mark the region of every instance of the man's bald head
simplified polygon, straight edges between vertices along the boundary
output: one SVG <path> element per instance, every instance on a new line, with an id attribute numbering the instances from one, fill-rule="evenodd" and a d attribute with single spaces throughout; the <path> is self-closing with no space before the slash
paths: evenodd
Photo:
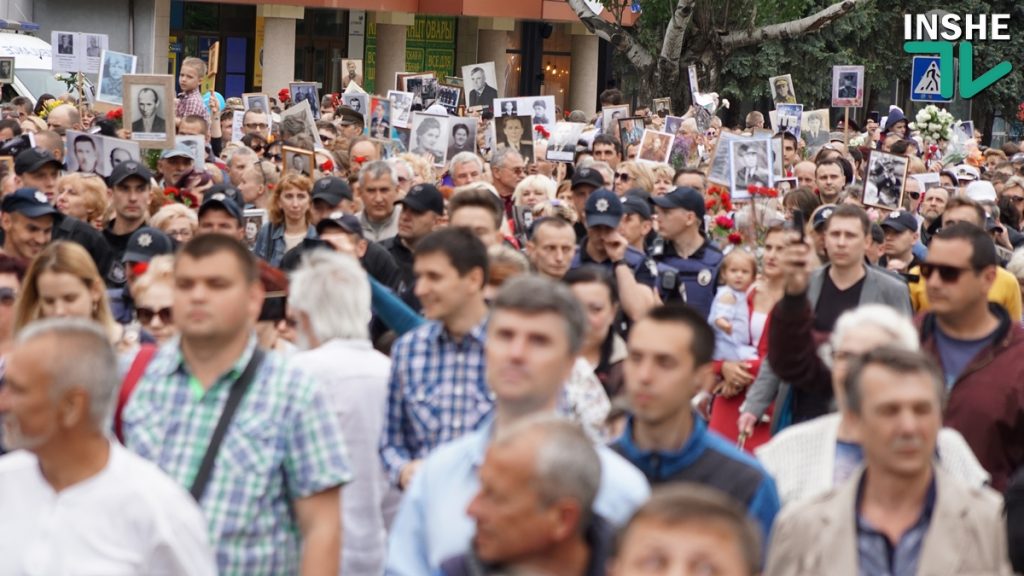
<path id="1" fill-rule="evenodd" d="M 76 107 L 70 104 L 62 104 L 51 111 L 47 116 L 47 123 L 49 128 L 62 136 L 69 130 L 82 130 L 81 116 Z"/>

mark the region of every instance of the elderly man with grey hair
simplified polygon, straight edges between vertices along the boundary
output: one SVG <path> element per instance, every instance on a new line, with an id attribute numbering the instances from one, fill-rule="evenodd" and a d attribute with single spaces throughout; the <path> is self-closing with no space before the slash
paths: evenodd
<path id="1" fill-rule="evenodd" d="M 513 198 L 516 187 L 526 176 L 526 162 L 521 154 L 513 148 L 499 148 L 492 153 L 490 163 L 492 174 L 492 183 L 503 203 L 505 218 L 512 218 L 514 213 L 513 209 L 514 203 Z"/>
<path id="2" fill-rule="evenodd" d="M 571 373 L 587 326 L 583 309 L 568 287 L 545 278 L 530 275 L 514 278 L 506 283 L 495 298 L 489 322 L 485 352 L 487 382 L 495 398 L 494 417 L 486 421 L 475 431 L 437 449 L 424 462 L 408 487 L 390 534 L 387 573 L 394 576 L 407 576 L 437 573 L 442 561 L 469 551 L 474 529 L 473 522 L 466 512 L 472 498 L 481 487 L 480 471 L 490 444 L 520 422 L 534 415 L 555 413 L 565 382 Z M 592 507 L 593 512 L 617 526 L 623 524 L 649 496 L 649 485 L 638 470 L 605 446 L 594 445 L 600 464 L 599 488 Z"/>
<path id="3" fill-rule="evenodd" d="M 217 573 L 204 520 L 193 498 L 154 466 L 108 438 L 109 414 L 120 384 L 115 353 L 102 327 L 83 319 L 48 319 L 31 324 L 20 333 L 15 346 L 6 356 L 5 384 L 0 390 L 0 413 L 3 419 L 3 443 L 13 452 L 0 459 L 0 507 L 7 522 L 0 523 L 0 574 L 119 574 L 210 575 Z"/>
<path id="4" fill-rule="evenodd" d="M 357 214 L 364 233 L 364 237 L 369 241 L 379 242 L 398 235 L 398 223 L 401 207 L 395 204 L 399 196 L 399 182 L 397 170 L 385 160 L 368 162 L 359 171 L 359 193 L 364 210 Z"/>
<path id="5" fill-rule="evenodd" d="M 314 250 L 305 256 L 300 266 L 291 274 L 288 301 L 290 318 L 296 325 L 296 342 L 301 351 L 294 360 L 324 385 L 329 408 L 337 417 L 343 430 L 349 456 L 357 473 L 353 482 L 346 486 L 341 510 L 343 531 L 341 558 L 342 574 L 381 574 L 385 568 L 386 534 L 382 509 L 387 483 L 378 454 L 378 447 L 383 427 L 391 363 L 388 357 L 374 350 L 369 338 L 371 291 L 367 274 L 353 256 L 326 250 Z"/>
<path id="6" fill-rule="evenodd" d="M 455 187 L 459 187 L 485 180 L 485 166 L 483 161 L 476 153 L 465 151 L 458 153 L 450 159 L 449 166 L 449 174 Z"/>
<path id="7" fill-rule="evenodd" d="M 600 482 L 601 462 L 594 447 L 579 427 L 565 420 L 549 415 L 537 415 L 516 423 L 499 433 L 488 449 L 479 473 L 481 487 L 469 505 L 468 513 L 477 523 L 471 551 L 442 562 L 440 573 L 445 576 L 469 574 L 604 574 L 614 530 L 591 510 Z"/>
<path id="8" fill-rule="evenodd" d="M 237 187 L 241 185 L 242 176 L 246 170 L 259 162 L 260 158 L 254 150 L 245 146 L 238 146 L 228 150 L 227 157 L 228 177 L 232 186 Z"/>

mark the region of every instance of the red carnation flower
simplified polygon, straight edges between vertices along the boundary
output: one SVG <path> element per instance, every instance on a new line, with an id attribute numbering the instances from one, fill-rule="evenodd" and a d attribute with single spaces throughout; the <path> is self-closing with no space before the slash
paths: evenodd
<path id="1" fill-rule="evenodd" d="M 121 120 L 123 117 L 123 109 L 120 107 L 114 109 L 107 112 L 105 116 L 107 120 Z"/>
<path id="2" fill-rule="evenodd" d="M 705 205 L 706 210 L 710 210 L 711 209 L 715 206 L 716 202 L 713 198 L 710 198 L 706 200 Z"/>
<path id="3" fill-rule="evenodd" d="M 286 103 L 290 101 L 290 92 L 288 88 L 282 88 L 278 93 L 278 100 L 282 103 Z"/>
<path id="4" fill-rule="evenodd" d="M 737 232 L 733 232 L 728 235 L 728 242 L 734 245 L 740 245 L 742 242 L 742 236 Z"/>
<path id="5" fill-rule="evenodd" d="M 734 223 L 732 219 L 724 215 L 720 215 L 715 218 L 715 222 L 717 226 L 726 229 L 731 229 Z"/>

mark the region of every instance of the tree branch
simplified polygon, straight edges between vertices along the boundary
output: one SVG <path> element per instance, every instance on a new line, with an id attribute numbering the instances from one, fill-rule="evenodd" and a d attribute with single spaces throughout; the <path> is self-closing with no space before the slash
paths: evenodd
<path id="1" fill-rule="evenodd" d="M 741 31 L 728 34 L 722 38 L 722 49 L 726 52 L 772 40 L 792 38 L 821 29 L 842 16 L 850 12 L 866 0 L 842 0 L 814 14 L 804 18 L 783 23 L 765 26 L 751 32 Z"/>
<path id="2" fill-rule="evenodd" d="M 696 0 L 679 0 L 673 12 L 672 17 L 666 30 L 661 51 L 660 59 L 678 63 L 686 35 L 686 31 L 690 24 L 692 17 Z"/>
<path id="3" fill-rule="evenodd" d="M 596 14 L 581 0 L 566 0 L 581 22 L 589 30 L 599 37 L 609 42 L 618 50 L 622 51 L 630 62 L 639 69 L 644 70 L 648 69 L 655 63 L 654 56 L 639 43 L 635 37 L 622 27 L 608 22 Z"/>

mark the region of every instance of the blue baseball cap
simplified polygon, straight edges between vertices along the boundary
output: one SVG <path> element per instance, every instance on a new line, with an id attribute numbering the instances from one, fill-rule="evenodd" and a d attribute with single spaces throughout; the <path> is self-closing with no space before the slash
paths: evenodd
<path id="1" fill-rule="evenodd" d="M 585 224 L 587 228 L 598 226 L 607 226 L 613 228 L 617 228 L 623 216 L 623 208 L 621 199 L 615 193 L 603 188 L 594 191 L 587 199 L 585 206 Z"/>
<path id="2" fill-rule="evenodd" d="M 0 211 L 7 213 L 15 212 L 30 218 L 37 218 L 49 215 L 55 215 L 59 213 L 49 201 L 45 194 L 36 188 L 21 188 L 4 197 L 0 205 Z"/>

